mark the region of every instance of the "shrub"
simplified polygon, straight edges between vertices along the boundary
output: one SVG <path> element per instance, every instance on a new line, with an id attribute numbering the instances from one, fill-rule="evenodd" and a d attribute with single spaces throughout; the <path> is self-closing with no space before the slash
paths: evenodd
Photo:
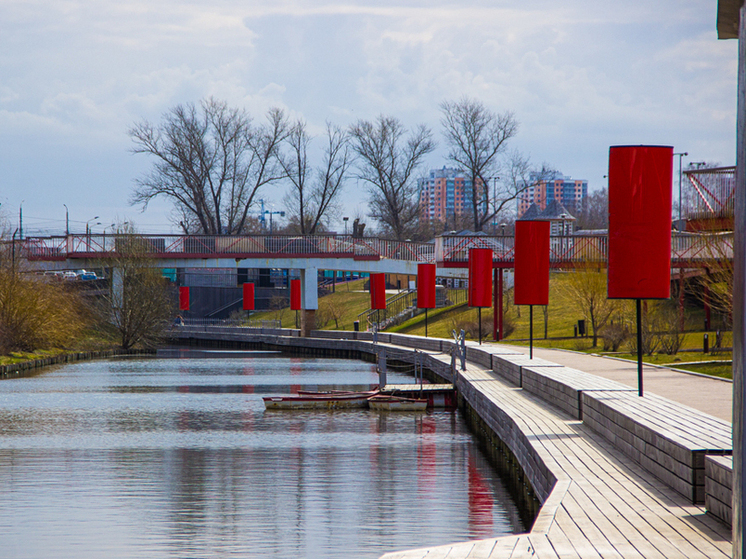
<path id="1" fill-rule="evenodd" d="M 629 337 L 630 335 L 629 329 L 624 325 L 620 323 L 613 323 L 612 323 L 603 328 L 600 333 L 603 341 L 603 350 L 616 352 Z"/>
<path id="2" fill-rule="evenodd" d="M 49 283 L 39 276 L 30 276 L 6 269 L 0 272 L 0 353 L 5 354 L 15 351 L 33 351 L 40 348 L 67 347 L 82 331 L 85 326 L 84 309 L 79 296 L 75 291 L 60 283 Z"/>

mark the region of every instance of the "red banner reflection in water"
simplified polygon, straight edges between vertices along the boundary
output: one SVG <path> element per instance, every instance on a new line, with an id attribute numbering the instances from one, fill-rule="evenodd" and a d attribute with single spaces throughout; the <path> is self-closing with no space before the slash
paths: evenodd
<path id="1" fill-rule="evenodd" d="M 436 433 L 436 423 L 434 419 L 429 417 L 422 417 L 418 423 L 419 441 L 417 455 L 419 491 L 428 493 L 437 490 L 437 456 Z"/>
<path id="2" fill-rule="evenodd" d="M 474 457 L 470 452 L 468 467 L 468 493 L 469 515 L 469 525 L 472 537 L 477 538 L 487 538 L 492 536 L 493 532 L 493 517 L 494 499 L 491 490 L 478 470 L 475 461 Z"/>

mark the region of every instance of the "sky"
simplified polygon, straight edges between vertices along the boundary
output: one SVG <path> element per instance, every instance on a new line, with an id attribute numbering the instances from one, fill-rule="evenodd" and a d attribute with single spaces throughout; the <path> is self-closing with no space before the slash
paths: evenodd
<path id="1" fill-rule="evenodd" d="M 293 118 L 305 118 L 312 133 L 321 134 L 327 120 L 342 126 L 383 114 L 396 116 L 408 127 L 424 124 L 432 128 L 439 145 L 426 162 L 427 169 L 448 164 L 440 127 L 440 102 L 468 97 L 478 99 L 495 112 L 513 111 L 520 127 L 509 147 L 528 155 L 536 166 L 545 162 L 571 178 L 587 180 L 591 191 L 605 187 L 609 146 L 631 144 L 671 145 L 690 154 L 684 160 L 735 165 L 737 40 L 716 40 L 716 0 L 561 0 L 459 0 L 382 0 L 377 2 L 308 0 L 90 0 L 0 0 L 0 214 L 16 228 L 22 210 L 24 235 L 64 234 L 67 205 L 71 232 L 85 232 L 86 222 L 97 232 L 115 222 L 132 221 L 142 233 L 177 232 L 171 222 L 169 201 L 154 201 L 145 212 L 129 203 L 135 180 L 147 172 L 152 162 L 147 156 L 133 153 L 128 128 L 144 119 L 156 123 L 169 108 L 211 96 L 247 110 L 259 122 L 270 107 L 284 108 Z M 344 193 L 342 215 L 353 216 L 366 213 L 365 190 L 352 179 Z M 274 211 L 282 210 L 282 188 L 270 188 L 261 194 Z M 676 192 L 678 179 L 678 156 L 674 168 Z M 331 229 L 343 230 L 341 219 Z"/>

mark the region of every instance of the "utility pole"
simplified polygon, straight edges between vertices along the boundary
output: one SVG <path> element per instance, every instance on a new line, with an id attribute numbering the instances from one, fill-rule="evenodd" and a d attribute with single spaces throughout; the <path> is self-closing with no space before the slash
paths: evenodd
<path id="1" fill-rule="evenodd" d="M 682 210 L 682 160 L 684 156 L 688 156 L 688 152 L 682 152 L 680 153 L 674 153 L 674 156 L 679 156 L 679 191 L 678 210 L 679 230 L 681 230 Z"/>

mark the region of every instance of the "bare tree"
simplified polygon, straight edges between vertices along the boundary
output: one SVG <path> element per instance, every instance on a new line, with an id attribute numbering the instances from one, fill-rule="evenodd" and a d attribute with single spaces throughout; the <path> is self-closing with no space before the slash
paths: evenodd
<path id="1" fill-rule="evenodd" d="M 496 178 L 492 195 L 489 203 L 486 207 L 491 211 L 482 216 L 486 218 L 483 224 L 490 220 L 497 221 L 498 216 L 505 218 L 505 214 L 513 209 L 515 200 L 524 192 L 530 188 L 536 186 L 542 182 L 549 180 L 557 174 L 556 169 L 544 162 L 540 168 L 533 168 L 528 157 L 516 151 L 505 154 L 505 159 L 503 163 L 502 176 Z M 502 221 L 510 221 L 508 218 Z"/>
<path id="2" fill-rule="evenodd" d="M 577 220 L 576 224 L 579 229 L 589 230 L 600 229 L 608 229 L 608 190 L 604 188 L 588 195 L 585 200 L 579 214 L 575 216 Z"/>
<path id="3" fill-rule="evenodd" d="M 174 297 L 170 291 L 168 282 L 162 275 L 161 271 L 147 255 L 153 250 L 148 240 L 138 234 L 129 226 L 125 226 L 118 231 L 115 255 L 106 263 L 112 270 L 112 281 L 108 295 L 104 298 L 105 312 L 111 322 L 119 333 L 121 347 L 127 349 L 137 344 L 151 346 L 161 340 L 163 334 L 173 318 L 175 311 Z"/>
<path id="4" fill-rule="evenodd" d="M 359 157 L 358 166 L 358 178 L 367 183 L 371 192 L 370 204 L 371 216 L 379 222 L 384 234 L 390 235 L 399 240 L 408 239 L 417 229 L 418 203 L 416 173 L 425 156 L 434 150 L 435 146 L 430 129 L 423 124 L 407 132 L 401 121 L 394 117 L 381 115 L 373 122 L 361 120 L 350 127 L 350 134 L 353 140 L 353 149 Z"/>
<path id="5" fill-rule="evenodd" d="M 254 126 L 251 118 L 245 111 L 229 107 L 225 102 L 209 98 L 199 104 L 178 105 L 167 112 L 157 126 L 145 121 L 135 125 L 128 131 L 135 144 L 132 152 L 149 154 L 155 158 L 154 166 L 146 176 L 138 180 L 130 202 L 146 207 L 151 200 L 157 197 L 167 197 L 174 203 L 177 221 L 185 232 L 211 234 L 238 234 L 246 227 L 249 210 L 259 190 L 264 186 L 281 178 L 282 174 L 275 157 L 279 144 L 287 135 L 288 123 L 283 111 L 279 109 L 270 109 L 267 114 L 267 124 Z"/>
<path id="6" fill-rule="evenodd" d="M 497 179 L 503 166 L 502 156 L 507 155 L 507 142 L 517 133 L 518 125 L 513 113 L 509 111 L 499 114 L 492 112 L 479 100 L 464 97 L 458 101 L 444 101 L 440 106 L 442 114 L 441 122 L 449 151 L 448 158 L 465 171 L 471 180 L 472 189 L 470 202 L 474 231 L 481 231 L 510 201 L 514 200 L 522 190 L 528 187 L 527 181 L 514 180 L 523 173 L 520 165 L 524 163 L 527 171 L 528 161 L 514 154 L 510 159 L 509 170 L 511 177 L 506 180 Z M 490 193 L 490 182 L 494 184 Z"/>
<path id="7" fill-rule="evenodd" d="M 317 233 L 335 209 L 337 201 L 345 180 L 350 159 L 347 134 L 339 127 L 327 122 L 326 129 L 326 144 L 322 164 L 314 170 L 308 162 L 308 147 L 312 140 L 306 129 L 306 123 L 299 120 L 291 129 L 285 141 L 290 150 L 289 154 L 282 153 L 278 155 L 279 162 L 291 186 L 289 193 L 285 196 L 285 203 L 291 222 L 296 222 L 300 233 L 304 235 L 313 235 Z"/>
<path id="8" fill-rule="evenodd" d="M 607 298 L 607 273 L 599 269 L 593 269 L 590 264 L 577 268 L 568 274 L 567 280 L 563 285 L 564 290 L 575 306 L 578 312 L 582 314 L 590 323 L 592 334 L 592 348 L 597 346 L 598 336 L 614 315 L 619 313 L 622 308 L 622 303 L 617 300 Z"/>

